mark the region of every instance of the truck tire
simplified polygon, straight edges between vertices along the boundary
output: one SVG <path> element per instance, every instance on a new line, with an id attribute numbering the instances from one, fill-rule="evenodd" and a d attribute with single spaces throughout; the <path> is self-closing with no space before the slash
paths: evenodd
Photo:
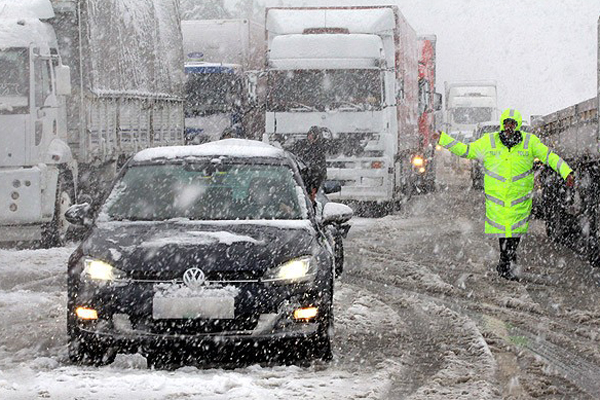
<path id="1" fill-rule="evenodd" d="M 73 181 L 70 174 L 61 173 L 58 178 L 56 192 L 54 215 L 51 222 L 42 225 L 42 232 L 41 247 L 45 248 L 58 247 L 64 245 L 68 234 L 70 225 L 64 215 L 66 211 L 74 202 L 75 195 Z"/>

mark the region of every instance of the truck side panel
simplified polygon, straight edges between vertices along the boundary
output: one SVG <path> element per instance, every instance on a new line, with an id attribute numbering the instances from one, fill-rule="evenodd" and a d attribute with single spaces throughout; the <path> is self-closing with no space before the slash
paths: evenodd
<path id="1" fill-rule="evenodd" d="M 181 43 L 181 29 L 177 18 L 178 4 L 176 0 L 163 1 L 145 0 L 135 3 L 135 10 L 129 9 L 121 2 L 90 0 L 81 2 L 57 1 L 61 5 L 54 26 L 58 33 L 60 50 L 65 64 L 70 66 L 73 92 L 68 101 L 68 112 L 69 144 L 79 163 L 113 162 L 121 158 L 126 158 L 139 149 L 155 146 L 183 143 L 183 108 L 182 104 L 183 88 L 183 59 L 181 47 L 172 43 Z M 142 28 L 151 25 L 153 29 Z"/>
<path id="2" fill-rule="evenodd" d="M 561 157 L 574 166 L 585 160 L 598 159 L 598 98 L 596 97 L 563 109 L 543 117 L 543 121 L 537 128 L 537 133 L 547 145 L 551 146 Z"/>
<path id="3" fill-rule="evenodd" d="M 396 76 L 399 83 L 400 96 L 397 96 L 398 122 L 398 145 L 397 150 L 399 154 L 405 151 L 418 149 L 419 145 L 418 130 L 417 126 L 418 120 L 418 43 L 416 33 L 402 14 L 396 8 L 396 32 L 399 37 L 396 46 Z"/>

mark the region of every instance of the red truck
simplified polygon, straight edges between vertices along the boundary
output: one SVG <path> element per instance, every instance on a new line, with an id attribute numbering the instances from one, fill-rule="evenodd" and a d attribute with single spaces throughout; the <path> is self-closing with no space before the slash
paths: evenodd
<path id="1" fill-rule="evenodd" d="M 419 63 L 418 69 L 419 77 L 419 112 L 418 127 L 421 144 L 422 154 L 418 154 L 413 157 L 412 163 L 418 177 L 416 187 L 420 192 L 429 192 L 435 190 L 435 166 L 434 162 L 435 146 L 431 141 L 431 135 L 436 129 L 436 122 L 435 113 L 441 109 L 441 94 L 435 92 L 436 76 L 436 49 L 437 37 L 434 35 L 423 35 L 418 37 Z"/>

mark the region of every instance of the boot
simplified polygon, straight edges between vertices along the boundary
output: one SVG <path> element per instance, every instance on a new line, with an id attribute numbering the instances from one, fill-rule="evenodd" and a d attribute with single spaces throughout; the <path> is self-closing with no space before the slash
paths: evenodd
<path id="1" fill-rule="evenodd" d="M 499 276 L 505 279 L 510 281 L 514 281 L 518 282 L 519 278 L 515 275 L 511 269 L 511 263 L 509 262 L 499 262 L 496 268 L 497 271 Z"/>

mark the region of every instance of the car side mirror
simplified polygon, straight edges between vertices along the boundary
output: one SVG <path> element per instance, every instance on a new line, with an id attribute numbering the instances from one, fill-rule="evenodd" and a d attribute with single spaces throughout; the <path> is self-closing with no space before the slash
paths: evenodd
<path id="1" fill-rule="evenodd" d="M 83 203 L 81 204 L 76 204 L 67 209 L 65 213 L 65 217 L 68 222 L 74 225 L 79 226 L 84 226 L 86 227 L 91 225 L 93 220 L 93 216 L 90 204 L 88 203 Z"/>
<path id="2" fill-rule="evenodd" d="M 349 206 L 339 203 L 329 202 L 324 205 L 323 211 L 323 215 L 322 220 L 323 224 L 332 224 L 337 223 L 339 224 L 347 222 L 352 218 L 353 214 L 353 210 Z"/>
<path id="3" fill-rule="evenodd" d="M 442 108 L 442 94 L 440 93 L 434 93 L 434 110 L 436 111 L 440 111 Z"/>
<path id="4" fill-rule="evenodd" d="M 342 187 L 341 182 L 333 180 L 329 181 L 325 181 L 323 184 L 323 192 L 326 194 L 337 193 L 341 192 Z"/>

